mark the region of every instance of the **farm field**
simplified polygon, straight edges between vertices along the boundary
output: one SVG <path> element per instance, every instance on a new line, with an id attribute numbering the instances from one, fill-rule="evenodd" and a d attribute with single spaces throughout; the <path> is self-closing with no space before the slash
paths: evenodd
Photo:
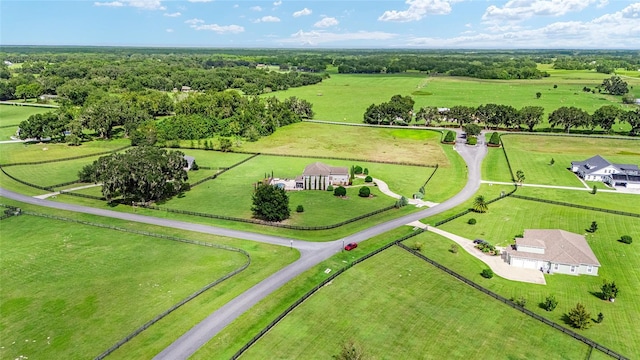
<path id="1" fill-rule="evenodd" d="M 442 229 L 471 239 L 481 237 L 493 243 L 505 245 L 512 242 L 513 235 L 521 234 L 523 229 L 534 228 L 558 228 L 582 234 L 593 220 L 597 221 L 599 227 L 595 234 L 587 234 L 587 240 L 601 264 L 598 276 L 545 275 L 547 285 L 537 285 L 506 280 L 496 276 L 489 280 L 482 278 L 480 272 L 487 266 L 462 250 L 454 255 L 449 251 L 452 241 L 431 233 L 425 233 L 407 241 L 408 245 L 418 240 L 428 245 L 421 250 L 425 255 L 470 279 L 508 298 L 524 296 L 527 300 L 527 308 L 565 326 L 564 315 L 578 302 L 582 302 L 593 317 L 601 311 L 605 316 L 604 322 L 578 332 L 630 358 L 637 358 L 640 354 L 640 343 L 636 340 L 640 335 L 637 325 L 640 320 L 640 304 L 634 300 L 640 297 L 640 273 L 634 270 L 640 268 L 640 250 L 635 244 L 627 245 L 616 240 L 626 233 L 634 238 L 640 238 L 640 223 L 636 218 L 536 203 L 531 207 L 524 200 L 504 199 L 492 205 L 488 213 L 474 215 L 478 222 L 475 226 L 466 225 L 467 215 L 441 226 Z M 615 303 L 604 301 L 597 296 L 604 279 L 614 281 L 622 289 Z M 554 295 L 559 301 L 558 308 L 552 312 L 545 311 L 538 306 L 549 295 Z M 532 216 L 532 214 L 544 214 L 544 216 Z"/>
<path id="2" fill-rule="evenodd" d="M 520 187 L 516 193 L 518 195 L 533 197 L 548 200 L 558 201 L 581 205 L 640 214 L 640 195 L 635 194 L 615 193 L 598 191 L 596 194 L 591 194 L 590 191 L 576 191 L 556 189 L 551 189 L 528 187 Z"/>
<path id="3" fill-rule="evenodd" d="M 17 129 L 17 125 L 22 121 L 27 120 L 31 115 L 45 113 L 56 109 L 26 106 L 22 106 L 0 105 L 0 127 L 10 126 L 15 125 L 15 128 L 13 128 L 13 133 Z"/>
<path id="4" fill-rule="evenodd" d="M 1 358 L 16 358 L 21 354 L 25 356 L 67 358 L 80 356 L 94 357 L 141 325 L 180 300 L 226 273 L 244 264 L 247 258 L 237 253 L 83 225 L 66 226 L 56 235 L 35 237 L 27 235 L 41 229 L 55 227 L 60 221 L 25 215 L 3 220 L 3 236 L 0 243 L 3 264 L 13 266 L 3 266 L 3 284 L 1 314 Z M 228 301 L 297 258 L 299 252 L 286 248 L 215 236 L 79 214 L 54 211 L 56 215 L 121 227 L 242 248 L 251 254 L 251 265 L 243 272 L 207 291 L 148 329 L 117 351 L 139 358 L 151 358 L 187 330 Z M 7 199 L 0 199 L 2 203 L 16 204 L 26 210 L 36 211 L 49 209 L 17 203 Z M 65 313 L 64 322 L 60 322 L 61 311 Z M 25 288 L 25 273 L 30 280 Z"/>
<path id="5" fill-rule="evenodd" d="M 130 145 L 130 140 L 126 139 L 114 139 L 107 141 L 93 141 L 84 143 L 80 146 L 72 146 L 62 143 L 48 143 L 26 144 L 20 143 L 2 144 L 0 155 L 0 164 L 7 164 L 21 162 L 32 162 L 62 159 L 66 158 L 96 154 L 114 150 L 125 147 Z"/>
<path id="6" fill-rule="evenodd" d="M 350 269 L 320 290 L 286 317 L 242 356 L 248 359 L 261 359 L 266 356 L 277 358 L 328 358 L 339 353 L 341 347 L 346 341 L 353 340 L 362 347 L 366 355 L 375 358 L 415 358 L 436 359 L 448 357 L 463 358 L 497 358 L 526 359 L 547 357 L 552 354 L 554 358 L 571 359 L 584 357 L 588 350 L 587 346 L 467 286 L 434 267 L 401 249 L 393 247 Z"/>
<path id="7" fill-rule="evenodd" d="M 481 104 L 492 103 L 511 105 L 519 109 L 524 106 L 543 106 L 547 114 L 561 106 L 575 106 L 592 113 L 601 106 L 612 104 L 621 106 L 620 99 L 607 95 L 582 92 L 583 87 L 594 87 L 601 84 L 602 80 L 610 76 L 587 71 L 570 72 L 566 71 L 557 71 L 547 78 L 535 80 L 487 80 L 457 77 L 429 77 L 420 73 L 367 75 L 349 74 L 334 74 L 329 78 L 318 84 L 269 94 L 281 98 L 295 96 L 310 101 L 316 114 L 315 119 L 356 123 L 361 123 L 366 108 L 373 103 L 388 101 L 395 94 L 406 96 L 411 95 L 416 102 L 415 108 L 426 106 L 449 107 L 456 105 L 477 106 Z M 630 86 L 640 87 L 640 79 L 626 78 Z M 542 93 L 541 99 L 536 98 L 537 91 Z M 549 127 L 546 123 L 540 127 Z"/>
<path id="8" fill-rule="evenodd" d="M 68 225 L 60 221 L 25 215 L 4 220 L 2 226 L 2 275 L 3 283 L 1 315 L 2 331 L 0 353 L 2 358 L 15 358 L 21 355 L 32 358 L 45 357 L 64 358 L 79 357 L 95 357 L 136 328 L 205 285 L 241 266 L 247 259 L 239 253 L 178 243 L 146 236 L 130 234 L 78 224 Z M 57 231 L 42 231 L 53 228 Z"/>
<path id="9" fill-rule="evenodd" d="M 366 160 L 403 162 L 424 165 L 434 165 L 447 166 L 449 162 L 440 145 L 441 133 L 437 131 L 432 131 L 405 129 L 388 129 L 380 128 L 347 126 L 302 122 L 280 128 L 273 134 L 254 142 L 246 142 L 239 148 L 244 151 L 259 152 L 274 154 L 290 154 L 310 156 L 321 156 L 359 158 Z"/>
<path id="10" fill-rule="evenodd" d="M 640 141 L 634 140 L 624 140 L 578 137 L 554 136 L 540 136 L 508 134 L 501 136 L 513 171 L 523 170 L 526 177 L 525 183 L 534 184 L 583 187 L 584 186 L 569 169 L 572 161 L 582 161 L 598 154 L 615 163 L 640 164 Z M 483 180 L 507 181 L 508 173 L 503 159 L 499 159 L 501 152 L 496 149 L 491 149 L 488 162 L 483 166 Z M 551 159 L 554 159 L 554 164 L 550 165 Z"/>
<path id="11" fill-rule="evenodd" d="M 90 164 L 99 158 L 98 156 L 79 159 L 55 162 L 42 164 L 6 166 L 2 168 L 7 174 L 24 181 L 41 186 L 51 186 L 59 184 L 78 180 L 78 173 L 83 167 Z"/>

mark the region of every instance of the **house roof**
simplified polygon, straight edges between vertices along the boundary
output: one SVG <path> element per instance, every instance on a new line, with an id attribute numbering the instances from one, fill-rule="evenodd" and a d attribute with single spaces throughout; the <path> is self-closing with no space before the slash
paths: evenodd
<path id="1" fill-rule="evenodd" d="M 185 155 L 183 157 L 187 162 L 187 169 L 191 169 L 195 160 L 195 158 L 193 156 Z"/>
<path id="2" fill-rule="evenodd" d="M 634 174 L 640 171 L 637 165 L 631 164 L 614 164 L 605 159 L 601 155 L 597 155 L 584 161 L 572 161 L 572 167 L 577 167 L 582 170 L 587 174 L 591 174 L 608 166 L 613 166 L 621 172 L 630 174 Z"/>
<path id="3" fill-rule="evenodd" d="M 515 250 L 507 250 L 511 256 L 525 258 L 549 261 L 555 263 L 574 265 L 578 265 L 583 264 L 588 265 L 601 266 L 595 255 L 588 244 L 584 236 L 562 230 L 556 229 L 549 230 L 545 229 L 526 229 L 522 238 L 516 238 L 516 245 L 526 245 L 539 247 L 540 243 L 544 244 L 545 254 L 538 254 Z"/>
<path id="4" fill-rule="evenodd" d="M 346 167 L 333 167 L 320 162 L 316 162 L 305 167 L 303 172 L 303 176 L 316 176 L 323 175 L 321 176 L 338 175 L 348 175 L 349 171 Z"/>

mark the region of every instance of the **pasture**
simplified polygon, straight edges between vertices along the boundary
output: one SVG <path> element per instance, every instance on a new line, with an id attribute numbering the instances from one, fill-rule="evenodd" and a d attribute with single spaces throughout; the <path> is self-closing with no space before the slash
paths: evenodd
<path id="1" fill-rule="evenodd" d="M 51 108 L 44 108 L 40 107 L 24 106 L 0 105 L 0 127 L 13 126 L 17 127 L 20 122 L 28 119 L 31 115 L 44 113 L 55 110 Z"/>
<path id="2" fill-rule="evenodd" d="M 316 114 L 314 119 L 355 123 L 361 123 L 366 108 L 373 103 L 377 104 L 387 101 L 394 95 L 412 96 L 415 101 L 415 109 L 425 106 L 448 107 L 456 105 L 477 106 L 488 103 L 511 105 L 518 109 L 524 106 L 543 106 L 546 114 L 562 106 L 575 106 L 592 113 L 601 106 L 610 104 L 622 106 L 620 98 L 598 93 L 584 92 L 583 87 L 593 88 L 601 84 L 602 80 L 611 76 L 587 71 L 554 71 L 550 77 L 534 80 L 488 80 L 458 77 L 430 77 L 420 73 L 364 75 L 360 74 L 333 74 L 321 83 L 269 94 L 281 98 L 293 96 L 305 99 L 313 104 L 313 109 Z M 625 78 L 629 85 L 638 88 L 640 79 L 634 78 Z M 538 127 L 548 127 L 546 121 Z M 624 124 L 622 130 L 628 130 L 628 125 Z M 535 97 L 538 91 L 542 94 L 540 98 Z"/>
<path id="3" fill-rule="evenodd" d="M 0 312 L 1 334 L 0 358 L 16 358 L 21 355 L 33 358 L 45 357 L 54 358 L 94 357 L 138 327 L 205 285 L 239 267 L 247 260 L 239 253 L 185 244 L 77 224 L 70 225 L 60 221 L 25 215 L 3 220 L 1 242 L 3 266 L 0 270 L 3 281 Z"/>
<path id="4" fill-rule="evenodd" d="M 640 268 L 640 249 L 635 243 L 628 245 L 617 241 L 623 235 L 631 235 L 633 239 L 640 238 L 640 223 L 637 218 L 609 214 L 507 198 L 490 205 L 488 213 L 482 214 L 470 214 L 442 225 L 441 229 L 472 239 L 479 237 L 500 245 L 512 244 L 514 235 L 522 234 L 523 229 L 543 228 L 560 229 L 586 235 L 587 240 L 602 266 L 597 277 L 590 276 L 546 275 L 547 286 L 536 285 L 505 280 L 498 277 L 488 280 L 481 277 L 480 272 L 487 266 L 463 251 L 453 254 L 448 251 L 453 242 L 432 233 L 424 233 L 407 242 L 419 241 L 430 245 L 423 247 L 423 254 L 507 298 L 524 296 L 528 300 L 527 308 L 554 321 L 564 325 L 564 314 L 578 302 L 583 302 L 594 318 L 601 311 L 605 316 L 605 322 L 594 325 L 589 329 L 578 332 L 631 358 L 640 356 L 639 330 L 637 325 L 640 321 L 640 303 L 634 300 L 640 298 L 640 273 L 634 270 Z M 622 289 L 615 303 L 601 300 L 597 295 L 604 279 L 614 281 Z M 554 294 L 560 303 L 554 312 L 546 312 L 538 306 L 546 296 Z M 598 230 L 592 234 L 585 231 L 593 220 L 598 222 Z M 477 218 L 477 225 L 468 225 L 466 220 L 471 217 Z"/>
<path id="5" fill-rule="evenodd" d="M 547 357 L 552 354 L 554 358 L 571 359 L 584 357 L 588 350 L 587 346 L 477 291 L 403 250 L 393 247 L 350 269 L 320 290 L 286 317 L 242 356 L 248 359 L 261 359 L 267 357 L 284 359 L 307 358 L 328 358 L 339 353 L 342 345 L 351 339 L 361 346 L 367 356 L 374 358 L 497 358 L 526 359 Z"/>
<path id="6" fill-rule="evenodd" d="M 0 155 L 0 164 L 8 164 L 20 162 L 32 162 L 63 159 L 72 157 L 96 154 L 114 150 L 128 146 L 131 142 L 127 139 L 114 139 L 107 141 L 98 140 L 86 142 L 79 146 L 70 146 L 64 143 L 36 143 L 30 144 L 20 143 L 2 144 Z"/>
<path id="7" fill-rule="evenodd" d="M 60 227 L 60 221 L 25 215 L 2 221 L 3 236 L 0 242 L 0 251 L 3 264 L 3 288 L 1 306 L 0 354 L 2 358 L 15 358 L 20 355 L 51 358 L 94 357 L 147 321 L 188 295 L 245 262 L 247 258 L 238 253 L 77 224 Z M 296 259 L 299 253 L 288 248 L 222 237 L 80 214 L 67 213 L 1 199 L 4 204 L 15 204 L 25 209 L 115 226 L 242 248 L 251 254 L 251 265 L 243 272 L 207 291 L 149 328 L 117 351 L 138 358 L 151 358 L 181 334 L 231 299 Z M 56 236 L 41 231 L 52 228 L 61 228 Z M 28 236 L 39 231 L 40 237 Z M 30 281 L 24 284 L 26 275 Z"/>

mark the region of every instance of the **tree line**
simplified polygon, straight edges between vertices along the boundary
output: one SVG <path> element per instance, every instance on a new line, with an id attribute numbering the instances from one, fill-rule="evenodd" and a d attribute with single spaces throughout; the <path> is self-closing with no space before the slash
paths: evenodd
<path id="1" fill-rule="evenodd" d="M 480 123 L 489 128 L 504 128 L 518 130 L 524 127 L 530 131 L 537 125 L 543 122 L 544 114 L 544 108 L 539 106 L 525 106 L 519 109 L 509 105 L 488 103 L 477 107 L 457 105 L 450 108 L 440 108 L 433 106 L 422 107 L 414 113 L 414 102 L 410 96 L 394 95 L 390 101 L 379 104 L 373 104 L 368 107 L 363 116 L 363 122 L 368 124 L 387 125 L 409 125 L 412 121 L 429 126 L 445 121 L 457 123 L 461 126 L 472 123 Z M 562 127 L 567 134 L 572 129 L 580 127 L 592 130 L 599 126 L 604 132 L 609 133 L 616 122 L 621 123 L 625 122 L 631 125 L 630 135 L 640 135 L 640 108 L 625 110 L 613 105 L 604 105 L 591 114 L 581 109 L 572 106 L 559 108 L 548 114 L 548 121 L 551 127 Z"/>

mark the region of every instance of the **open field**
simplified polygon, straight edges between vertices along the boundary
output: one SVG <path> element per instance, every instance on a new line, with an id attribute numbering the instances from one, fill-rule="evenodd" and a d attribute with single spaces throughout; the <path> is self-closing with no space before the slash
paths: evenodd
<path id="1" fill-rule="evenodd" d="M 477 106 L 481 104 L 492 103 L 511 105 L 519 109 L 524 106 L 543 106 L 547 114 L 561 106 L 574 106 L 579 107 L 591 113 L 603 105 L 613 104 L 622 106 L 619 97 L 582 92 L 583 87 L 594 87 L 601 84 L 602 80 L 611 76 L 594 72 L 581 72 L 555 71 L 550 77 L 536 80 L 489 80 L 455 77 L 429 77 L 420 73 L 367 75 L 349 74 L 334 74 L 319 84 L 268 94 L 283 98 L 294 96 L 310 101 L 316 114 L 315 119 L 357 123 L 361 122 L 366 108 L 373 103 L 380 103 L 389 100 L 392 95 L 399 94 L 404 96 L 412 95 L 416 103 L 415 108 L 426 106 L 449 107 L 456 105 Z M 640 79 L 625 78 L 629 85 L 637 88 L 640 84 Z M 537 91 L 542 93 L 541 99 L 536 98 Z M 553 85 L 559 85 L 554 90 Z"/>
<path id="2" fill-rule="evenodd" d="M 21 162 L 31 162 L 60 159 L 78 156 L 88 155 L 110 151 L 127 146 L 131 143 L 128 139 L 115 139 L 107 141 L 93 141 L 84 143 L 80 146 L 72 146 L 62 143 L 48 143 L 26 144 L 22 143 L 2 144 L 0 154 L 0 164 L 5 164 Z"/>
<path id="3" fill-rule="evenodd" d="M 538 136 L 509 134 L 501 136 L 514 173 L 518 170 L 523 170 L 526 178 L 525 183 L 538 184 L 583 187 L 582 183 L 578 179 L 569 169 L 572 161 L 582 161 L 598 154 L 615 163 L 640 164 L 640 141 L 634 140 L 624 140 L 578 137 L 556 136 Z M 500 159 L 501 153 L 498 149 L 491 149 L 490 154 L 484 167 L 483 180 L 507 181 L 508 171 L 503 159 Z M 554 165 L 550 165 L 551 158 L 555 161 Z"/>
<path id="4" fill-rule="evenodd" d="M 45 186 L 49 186 L 74 181 L 78 179 L 78 172 L 85 166 L 90 164 L 99 158 L 98 156 L 80 159 L 33 165 L 19 165 L 6 167 L 2 168 L 5 172 L 19 179 L 36 185 Z"/>
<path id="5" fill-rule="evenodd" d="M 441 137 L 440 132 L 419 130 L 344 126 L 303 122 L 280 128 L 273 134 L 254 142 L 244 142 L 240 148 L 245 151 L 313 156 L 328 156 L 358 158 L 369 160 L 404 162 L 426 165 L 434 165 L 447 166 L 449 161 L 439 145 Z"/>
<path id="6" fill-rule="evenodd" d="M 193 156 L 196 162 L 199 166 L 209 167 L 214 169 L 226 167 L 229 167 L 241 161 L 250 157 L 251 155 L 247 154 L 227 153 L 223 152 L 191 149 L 166 149 L 169 151 L 177 150 L 182 152 L 186 155 Z"/>
<path id="7" fill-rule="evenodd" d="M 548 200 L 558 201 L 581 205 L 640 214 L 640 195 L 636 194 L 614 193 L 598 191 L 596 194 L 592 194 L 588 191 L 578 191 L 555 189 L 551 189 L 528 187 L 520 187 L 516 194 L 524 196 L 528 196 Z"/>
<path id="8" fill-rule="evenodd" d="M 30 267 L 30 271 L 17 274 L 11 285 L 22 280 L 27 273 L 62 279 L 59 283 L 46 284 L 46 288 L 66 286 L 64 290 L 49 296 L 53 305 L 67 294 L 75 296 L 80 292 L 108 296 L 94 303 L 97 308 L 94 314 L 76 313 L 89 305 L 77 300 L 67 300 L 65 323 L 60 321 L 59 312 L 43 313 L 43 321 L 53 321 L 51 330 L 62 331 L 66 327 L 87 324 L 96 327 L 87 329 L 89 336 L 100 336 L 94 343 L 82 343 L 80 348 L 59 350 L 72 351 L 70 356 L 59 355 L 55 358 L 77 357 L 81 350 L 89 357 L 96 356 L 131 331 L 181 299 L 181 292 L 189 294 L 215 279 L 223 268 L 242 265 L 246 258 L 238 254 L 214 249 L 75 224 L 56 235 L 24 240 L 25 235 L 17 234 L 14 240 L 25 246 L 15 246 L 7 252 L 8 243 L 14 239 L 3 236 L 11 221 L 17 221 L 10 232 L 29 234 L 40 229 L 54 227 L 56 221 L 26 215 L 3 221 L 2 262 L 21 251 L 30 250 L 30 254 L 39 251 L 42 255 L 28 260 L 31 265 L 48 264 L 51 275 L 42 273 L 42 267 Z M 198 322 L 236 296 L 296 259 L 299 253 L 288 248 L 198 233 L 189 232 L 81 214 L 63 212 L 19 203 L 3 198 L 0 202 L 15 205 L 30 210 L 126 228 L 151 232 L 242 248 L 251 254 L 251 265 L 242 272 L 202 294 L 139 335 L 110 357 L 150 358 Z M 29 357 L 35 348 L 44 346 L 49 335 L 52 345 L 66 339 L 51 332 L 43 334 L 42 322 L 34 326 L 33 319 L 41 312 L 39 307 L 31 317 L 18 321 L 22 325 L 29 320 L 27 337 L 38 341 L 27 343 L 21 334 L 13 346 L 26 345 L 30 351 L 20 353 Z M 5 317 L 4 297 L 13 296 L 8 290 L 10 282 L 3 282 L 2 303 L 2 351 L 10 351 L 15 334 L 5 336 L 16 327 L 5 327 L 5 323 L 22 313 Z M 119 317 L 114 320 L 99 312 L 114 303 L 104 303 L 112 297 L 121 302 L 121 307 L 112 311 Z M 87 340 L 81 328 L 74 331 L 66 343 Z M 19 354 L 4 352 L 2 358 L 16 358 Z M 34 280 L 29 286 L 39 288 L 41 284 Z M 124 315 L 135 318 L 116 322 Z M 51 348 L 46 348 L 46 357 L 52 357 Z M 47 294 L 31 296 L 38 301 Z M 75 280 L 82 285 L 82 289 L 75 289 Z M 103 331 L 114 331 L 108 339 Z M 129 274 L 122 268 L 132 269 L 137 272 Z M 69 269 L 59 264 L 74 264 Z M 51 248 L 58 240 L 61 247 Z M 59 277 L 67 272 L 73 272 L 66 277 Z M 73 262 L 65 261 L 73 255 Z M 87 272 L 80 271 L 85 264 Z M 101 276 L 94 275 L 102 269 Z M 128 294 L 122 293 L 128 289 L 132 291 Z M 145 280 L 142 288 L 139 281 Z M 39 303 L 31 302 L 31 307 Z"/>
<path id="9" fill-rule="evenodd" d="M 136 328 L 203 286 L 241 266 L 247 259 L 238 253 L 180 243 L 77 224 L 70 225 L 60 221 L 25 215 L 4 220 L 2 226 L 2 302 L 0 319 L 2 331 L 0 353 L 2 358 L 15 358 L 21 355 L 33 358 L 44 357 L 55 358 L 94 357 Z"/>
<path id="10" fill-rule="evenodd" d="M 312 358 L 328 358 L 339 353 L 342 344 L 352 339 L 361 346 L 366 354 L 374 358 L 422 358 L 426 359 L 455 358 L 495 358 L 526 359 L 549 357 L 567 359 L 583 358 L 589 350 L 587 346 L 459 282 L 450 276 L 399 248 L 392 248 L 352 268 L 315 294 L 289 315 L 242 356 L 248 359 L 261 359 L 268 357 L 283 359 Z"/>
<path id="11" fill-rule="evenodd" d="M 30 115 L 45 113 L 56 109 L 48 108 L 43 108 L 27 106 L 22 106 L 0 105 L 0 127 L 15 125 L 14 132 L 17 128 L 17 126 L 20 122 L 28 119 Z"/>
<path id="12" fill-rule="evenodd" d="M 482 180 L 489 180 L 501 182 L 512 182 L 513 180 L 502 148 L 488 148 L 487 156 L 483 159 L 482 168 Z M 517 172 L 517 169 L 513 170 Z"/>
<path id="13" fill-rule="evenodd" d="M 595 324 L 589 329 L 578 332 L 631 358 L 638 358 L 640 354 L 640 331 L 637 326 L 640 321 L 640 303 L 634 300 L 640 298 L 640 272 L 636 271 L 640 266 L 640 248 L 634 243 L 628 246 L 616 240 L 626 233 L 635 239 L 640 237 L 640 223 L 636 218 L 599 213 L 576 209 L 528 202 L 516 199 L 505 199 L 491 205 L 488 213 L 472 215 L 479 221 L 475 226 L 466 225 L 467 215 L 441 226 L 445 230 L 472 239 L 479 237 L 501 244 L 511 243 L 514 236 L 529 228 L 558 228 L 585 235 L 585 229 L 595 219 L 599 226 L 596 233 L 587 235 L 588 242 L 602 265 L 597 276 L 546 275 L 547 286 L 508 281 L 498 277 L 488 280 L 481 277 L 479 272 L 487 266 L 463 251 L 453 254 L 448 251 L 453 242 L 432 233 L 424 233 L 407 242 L 420 241 L 426 244 L 423 249 L 425 255 L 480 284 L 508 298 L 524 296 L 528 301 L 527 308 L 554 321 L 564 325 L 563 315 L 578 302 L 582 302 L 594 318 L 600 311 L 606 316 L 603 324 Z M 596 296 L 604 279 L 614 281 L 622 289 L 615 303 L 604 301 Z M 554 312 L 546 312 L 537 305 L 547 296 L 554 294 L 560 303 Z M 534 214 L 545 214 L 542 216 L 531 216 Z"/>

